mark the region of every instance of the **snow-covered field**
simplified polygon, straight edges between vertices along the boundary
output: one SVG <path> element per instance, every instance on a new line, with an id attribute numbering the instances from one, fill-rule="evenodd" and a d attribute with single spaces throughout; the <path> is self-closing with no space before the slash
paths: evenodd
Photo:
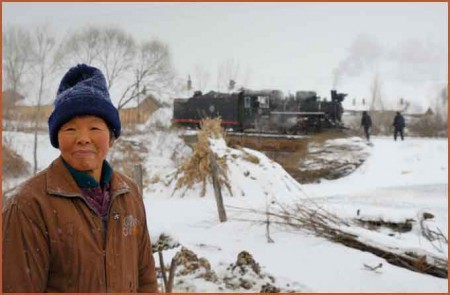
<path id="1" fill-rule="evenodd" d="M 354 225 L 348 230 L 358 235 L 364 240 L 390 249 L 407 250 L 448 260 L 448 245 L 444 243 L 432 243 L 421 235 L 419 221 L 424 212 L 432 213 L 435 218 L 425 221 L 430 228 L 439 229 L 448 237 L 448 139 L 406 138 L 405 142 L 395 141 L 390 137 L 373 137 L 372 144 L 364 151 L 369 153 L 367 160 L 351 174 L 340 179 L 305 185 L 301 185 L 286 173 L 283 168 L 260 152 L 246 149 L 238 150 L 226 147 L 221 139 L 212 141 L 212 148 L 220 156 L 226 158 L 232 196 L 224 187 L 223 192 L 228 221 L 223 223 L 219 221 L 212 185 L 208 183 L 205 196 L 201 197 L 201 184 L 189 189 L 176 189 L 176 169 L 183 158 L 189 156 L 191 150 L 180 140 L 178 132 L 158 131 L 150 126 L 147 132 L 132 139 L 142 141 L 148 150 L 144 163 L 151 179 L 156 177 L 161 181 L 149 183 L 144 191 L 144 201 L 146 206 L 149 228 L 154 242 L 161 233 L 168 234 L 184 247 L 207 259 L 216 275 L 216 279 L 205 278 L 200 270 L 185 276 L 176 276 L 174 291 L 199 292 L 259 292 L 262 284 L 269 282 L 285 291 L 330 292 L 448 292 L 448 280 L 408 270 L 391 264 L 373 254 L 350 248 L 293 228 L 271 224 L 270 233 L 273 243 L 267 242 L 265 217 L 249 210 L 272 210 L 276 204 L 312 204 L 338 216 L 344 220 L 360 219 L 399 222 L 414 220 L 411 231 L 402 233 L 386 229 L 374 231 Z M 3 132 L 3 141 L 8 140 L 11 146 L 28 161 L 32 164 L 32 134 Z M 238 254 L 244 250 L 249 252 L 262 269 L 258 276 L 247 272 L 240 274 L 228 267 L 236 262 Z M 43 134 L 39 138 L 39 169 L 46 167 L 59 153 L 51 147 L 48 136 Z M 255 283 L 248 289 L 239 288 L 238 277 Z M 170 263 L 170 258 L 182 248 L 178 247 L 164 252 L 166 263 Z M 248 153 L 258 158 L 259 164 L 246 160 Z M 357 138 L 343 139 L 344 141 L 363 142 Z M 370 269 L 382 263 L 382 268 Z"/>

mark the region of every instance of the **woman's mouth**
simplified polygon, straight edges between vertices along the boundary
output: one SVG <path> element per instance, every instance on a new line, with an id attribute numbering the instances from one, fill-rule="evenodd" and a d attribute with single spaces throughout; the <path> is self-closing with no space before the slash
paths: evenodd
<path id="1" fill-rule="evenodd" d="M 91 158 L 95 157 L 95 152 L 93 151 L 75 151 L 72 155 L 74 156 L 72 157 L 79 158 Z"/>

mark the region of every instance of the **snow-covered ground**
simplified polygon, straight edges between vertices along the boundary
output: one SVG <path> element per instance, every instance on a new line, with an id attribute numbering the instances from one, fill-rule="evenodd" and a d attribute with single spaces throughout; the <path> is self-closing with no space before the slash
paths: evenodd
<path id="1" fill-rule="evenodd" d="M 359 218 L 382 220 L 389 222 L 400 222 L 410 219 L 419 220 L 420 214 L 426 211 L 435 215 L 434 225 L 447 234 L 448 230 L 447 169 L 447 141 L 438 139 L 417 139 L 409 138 L 404 142 L 395 142 L 390 138 L 378 138 L 374 137 L 368 160 L 352 174 L 339 180 L 323 181 L 319 184 L 299 185 L 278 165 L 258 152 L 247 150 L 260 158 L 260 164 L 253 164 L 235 156 L 239 151 L 216 146 L 215 150 L 221 155 L 228 154 L 229 176 L 233 191 L 233 198 L 224 190 L 225 200 L 229 221 L 223 224 L 219 223 L 212 187 L 208 187 L 206 197 L 200 198 L 200 185 L 186 192 L 175 189 L 174 180 L 168 185 L 156 184 L 145 191 L 149 223 L 154 232 L 161 231 L 176 237 L 178 241 L 199 255 L 207 258 L 214 265 L 234 262 L 238 253 L 243 250 L 249 251 L 265 269 L 277 278 L 301 284 L 300 290 L 318 292 L 447 292 L 447 280 L 417 273 L 387 263 L 380 257 L 285 228 L 273 227 L 271 234 L 274 243 L 267 243 L 265 223 L 245 221 L 258 218 L 248 211 L 234 210 L 235 207 L 265 210 L 266 204 L 273 201 L 288 203 L 312 199 L 316 203 L 343 218 L 355 218 L 359 209 Z M 419 253 L 432 253 L 447 260 L 447 244 L 437 251 L 428 240 L 420 236 L 417 223 L 409 234 L 391 233 L 377 233 L 354 227 L 354 232 L 375 243 L 406 249 L 420 249 Z M 199 292 L 219 291 L 199 284 L 195 290 Z M 365 265 L 376 267 L 381 262 L 383 267 L 372 272 Z M 264 221 L 264 216 L 259 216 L 260 221 Z"/>
<path id="2" fill-rule="evenodd" d="M 201 184 L 196 185 L 190 189 L 175 189 L 177 177 L 175 172 L 184 157 L 190 156 L 191 151 L 183 142 L 176 131 L 159 131 L 150 126 L 146 133 L 135 136 L 148 150 L 144 164 L 151 178 L 160 180 L 149 182 L 144 191 L 144 199 L 150 231 L 154 242 L 162 232 L 169 235 L 184 247 L 207 259 L 216 275 L 216 280 L 206 279 L 198 273 L 177 277 L 175 281 L 175 291 L 197 292 L 259 292 L 262 283 L 269 282 L 285 291 L 330 292 L 448 292 L 448 280 L 394 266 L 378 256 L 341 245 L 305 232 L 282 226 L 270 225 L 270 233 L 273 243 L 267 242 L 265 217 L 249 210 L 272 210 L 276 204 L 309 203 L 335 214 L 346 221 L 355 218 L 396 222 L 414 220 L 412 230 L 406 233 L 394 232 L 387 229 L 375 231 L 352 225 L 348 230 L 360 236 L 362 240 L 393 249 L 408 250 L 448 260 L 448 247 L 447 243 L 433 244 L 420 234 L 419 221 L 424 212 L 433 214 L 434 218 L 426 221 L 429 227 L 439 229 L 448 237 L 448 139 L 406 138 L 405 142 L 395 141 L 390 137 L 373 137 L 372 144 L 364 151 L 369 153 L 367 160 L 350 175 L 336 180 L 323 180 L 319 183 L 301 185 L 286 173 L 282 167 L 257 151 L 247 149 L 237 150 L 226 147 L 221 140 L 212 140 L 212 148 L 221 157 L 226 157 L 231 194 L 225 187 L 223 192 L 228 221 L 223 223 L 219 221 L 212 184 L 207 183 L 205 196 L 201 197 Z M 249 252 L 262 269 L 260 275 L 241 274 L 243 279 L 261 281 L 248 289 L 234 287 L 231 276 L 240 276 L 228 267 L 236 261 L 238 254 L 244 250 Z M 3 140 L 9 140 L 10 146 L 32 164 L 32 134 L 3 132 Z M 47 135 L 39 135 L 39 169 L 44 168 L 60 153 L 52 148 Z M 170 258 L 182 248 L 178 247 L 164 252 L 166 263 L 170 263 Z M 258 164 L 248 160 L 248 155 L 259 158 Z M 382 267 L 371 270 L 366 266 L 375 267 L 382 262 Z M 355 137 L 343 141 L 358 141 Z M 273 276 L 273 281 L 263 274 Z"/>

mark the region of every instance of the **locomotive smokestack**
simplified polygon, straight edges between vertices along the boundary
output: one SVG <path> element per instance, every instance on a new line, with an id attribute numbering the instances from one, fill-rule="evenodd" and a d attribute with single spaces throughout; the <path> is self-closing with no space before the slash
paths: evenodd
<path id="1" fill-rule="evenodd" d="M 331 90 L 331 101 L 333 101 L 337 100 L 337 91 L 335 90 Z"/>
<path id="2" fill-rule="evenodd" d="M 342 102 L 345 98 L 347 95 L 348 94 L 342 93 L 337 93 L 337 91 L 335 90 L 331 90 L 331 100 L 333 101 Z"/>

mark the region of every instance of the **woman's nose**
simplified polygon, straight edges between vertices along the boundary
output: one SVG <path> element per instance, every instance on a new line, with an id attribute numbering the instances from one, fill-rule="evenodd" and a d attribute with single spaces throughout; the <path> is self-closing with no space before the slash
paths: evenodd
<path id="1" fill-rule="evenodd" d="M 78 134 L 77 135 L 77 143 L 82 144 L 90 143 L 91 141 L 89 134 L 90 133 L 86 130 L 79 130 Z"/>

